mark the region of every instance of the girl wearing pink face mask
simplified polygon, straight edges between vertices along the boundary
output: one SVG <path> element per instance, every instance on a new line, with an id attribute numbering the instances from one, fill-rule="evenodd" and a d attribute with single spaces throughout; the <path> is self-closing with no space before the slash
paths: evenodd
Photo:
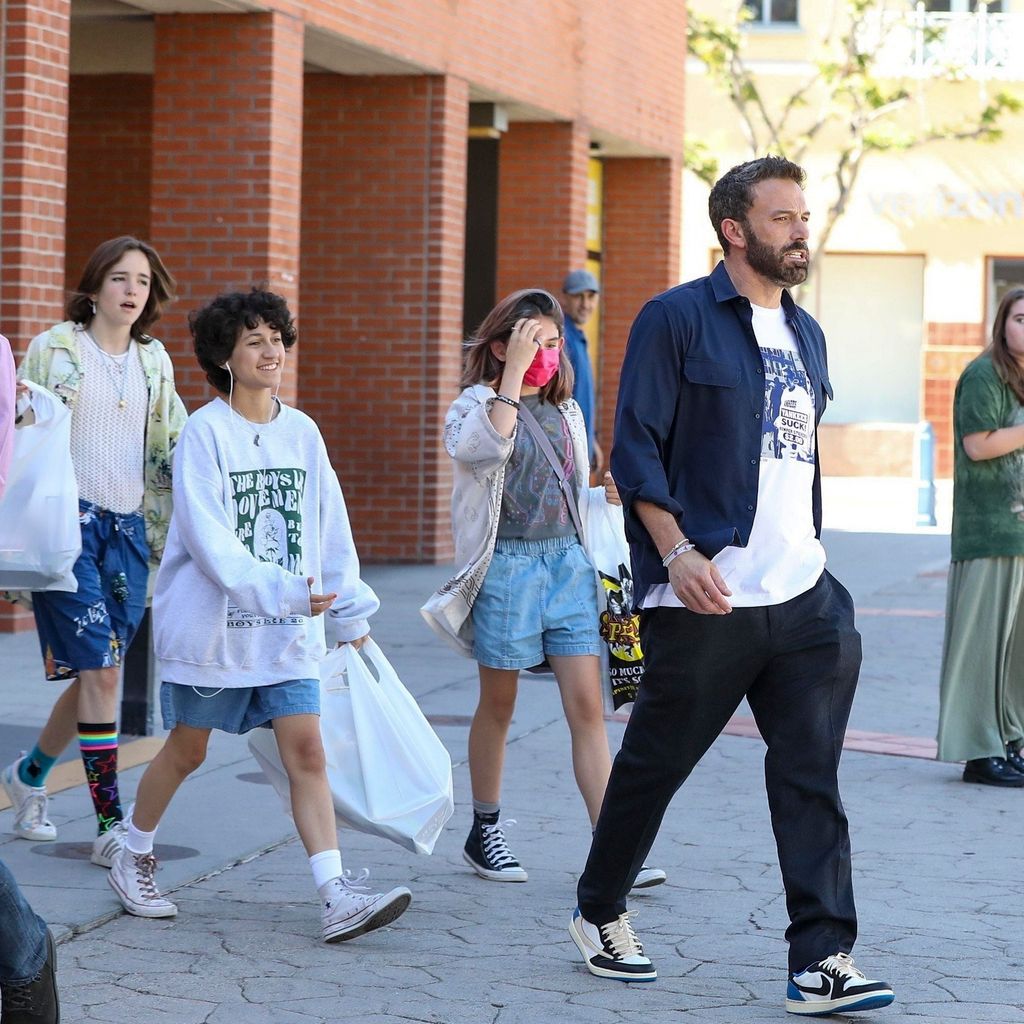
<path id="1" fill-rule="evenodd" d="M 458 573 L 421 610 L 431 627 L 479 666 L 480 696 L 468 739 L 474 818 L 463 857 L 479 876 L 492 881 L 525 882 L 528 874 L 509 848 L 500 816 L 501 784 L 507 734 L 516 702 L 519 672 L 549 662 L 557 682 L 571 737 L 573 770 L 592 825 L 597 819 L 611 766 L 600 685 L 597 580 L 582 535 L 587 516 L 589 464 L 586 429 L 580 408 L 572 398 L 572 369 L 563 349 L 563 313 L 557 300 L 545 291 L 529 288 L 500 300 L 466 344 L 462 391 L 447 414 L 443 441 L 455 464 L 452 520 Z M 664 872 L 643 868 L 636 885 L 664 882 Z"/>

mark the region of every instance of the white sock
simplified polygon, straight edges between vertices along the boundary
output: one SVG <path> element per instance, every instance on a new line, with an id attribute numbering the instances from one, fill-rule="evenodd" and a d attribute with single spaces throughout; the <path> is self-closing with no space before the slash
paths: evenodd
<path id="1" fill-rule="evenodd" d="M 315 886 L 319 890 L 328 882 L 342 875 L 342 863 L 340 850 L 336 849 L 319 852 L 309 857 L 309 863 L 312 871 Z"/>
<path id="2" fill-rule="evenodd" d="M 133 854 L 137 856 L 152 853 L 154 846 L 155 829 L 149 832 L 142 831 L 135 826 L 130 817 L 127 824 L 126 848 Z"/>

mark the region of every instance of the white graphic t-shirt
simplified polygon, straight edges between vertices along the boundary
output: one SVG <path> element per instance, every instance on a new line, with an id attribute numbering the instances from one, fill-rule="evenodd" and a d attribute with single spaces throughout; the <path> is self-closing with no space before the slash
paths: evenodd
<path id="1" fill-rule="evenodd" d="M 766 308 L 752 305 L 753 327 L 764 365 L 765 386 L 757 506 L 749 541 L 745 547 L 727 546 L 713 559 L 733 595 L 728 599 L 735 608 L 781 604 L 811 589 L 820 577 L 826 561 L 824 550 L 814 531 L 812 493 L 815 462 L 814 395 L 795 340 L 782 308 Z M 644 599 L 644 606 L 683 606 L 667 583 L 652 587 Z"/>

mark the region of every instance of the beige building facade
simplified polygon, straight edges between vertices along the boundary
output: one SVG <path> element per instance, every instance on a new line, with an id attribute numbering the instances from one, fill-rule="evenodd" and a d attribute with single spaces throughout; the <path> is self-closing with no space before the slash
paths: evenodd
<path id="1" fill-rule="evenodd" d="M 936 435 L 937 475 L 950 475 L 952 463 L 950 415 L 955 382 L 964 365 L 983 347 L 1001 293 L 1024 280 L 1024 115 L 1012 114 L 1003 118 L 1004 135 L 998 142 L 948 141 L 869 155 L 799 300 L 820 320 L 828 337 L 831 374 L 836 393 L 821 434 L 822 468 L 837 475 L 908 475 L 911 471 L 915 429 L 920 421 L 931 421 Z M 862 46 L 876 49 L 887 84 L 904 83 L 911 97 L 900 111 L 895 130 L 916 131 L 920 126 L 955 123 L 981 109 L 1003 90 L 1024 97 L 1024 0 L 985 4 L 967 0 L 934 0 L 930 3 L 878 0 L 876 19 L 862 30 Z M 846 4 L 829 0 L 760 0 L 749 5 L 755 17 L 743 29 L 744 54 L 770 106 L 789 96 L 825 54 L 820 40 Z M 734 106 L 710 81 L 700 60 L 689 58 L 686 121 L 688 138 L 703 141 L 724 169 L 753 155 Z M 704 274 L 719 256 L 718 243 L 706 217 L 708 187 L 690 172 L 685 173 L 682 242 L 684 279 Z M 813 222 L 821 223 L 835 197 L 834 175 L 845 126 L 828 123 L 802 159 L 808 173 L 807 195 Z M 693 0 L 691 9 L 726 18 L 736 0 Z M 806 117 L 815 114 L 813 91 Z M 959 81 L 948 81 L 951 67 Z"/>

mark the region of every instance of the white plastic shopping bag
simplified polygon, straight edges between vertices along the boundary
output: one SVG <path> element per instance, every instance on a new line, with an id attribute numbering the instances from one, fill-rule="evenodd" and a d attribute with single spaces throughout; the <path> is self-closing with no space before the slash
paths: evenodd
<path id="1" fill-rule="evenodd" d="M 630 568 L 630 554 L 625 532 L 622 508 L 607 502 L 603 488 L 591 488 L 588 512 L 587 533 L 591 557 L 599 578 L 599 627 L 604 646 L 601 659 L 605 692 L 610 693 L 615 710 L 635 700 L 644 669 L 639 630 L 639 617 L 632 613 L 633 584 Z"/>
<path id="2" fill-rule="evenodd" d="M 385 837 L 416 853 L 429 854 L 454 808 L 451 763 L 448 752 L 377 645 L 368 639 L 359 653 L 349 644 L 331 651 L 321 660 L 321 731 L 327 760 L 327 772 L 339 826 Z M 290 811 L 289 788 L 272 730 L 258 729 L 249 733 L 249 748 Z"/>
<path id="3" fill-rule="evenodd" d="M 81 551 L 77 484 L 70 452 L 70 412 L 55 395 L 34 383 L 26 382 L 30 390 L 34 421 L 15 430 L 13 455 L 5 494 L 0 500 L 0 590 L 23 591 L 53 590 L 75 592 L 78 584 L 71 571 Z"/>

